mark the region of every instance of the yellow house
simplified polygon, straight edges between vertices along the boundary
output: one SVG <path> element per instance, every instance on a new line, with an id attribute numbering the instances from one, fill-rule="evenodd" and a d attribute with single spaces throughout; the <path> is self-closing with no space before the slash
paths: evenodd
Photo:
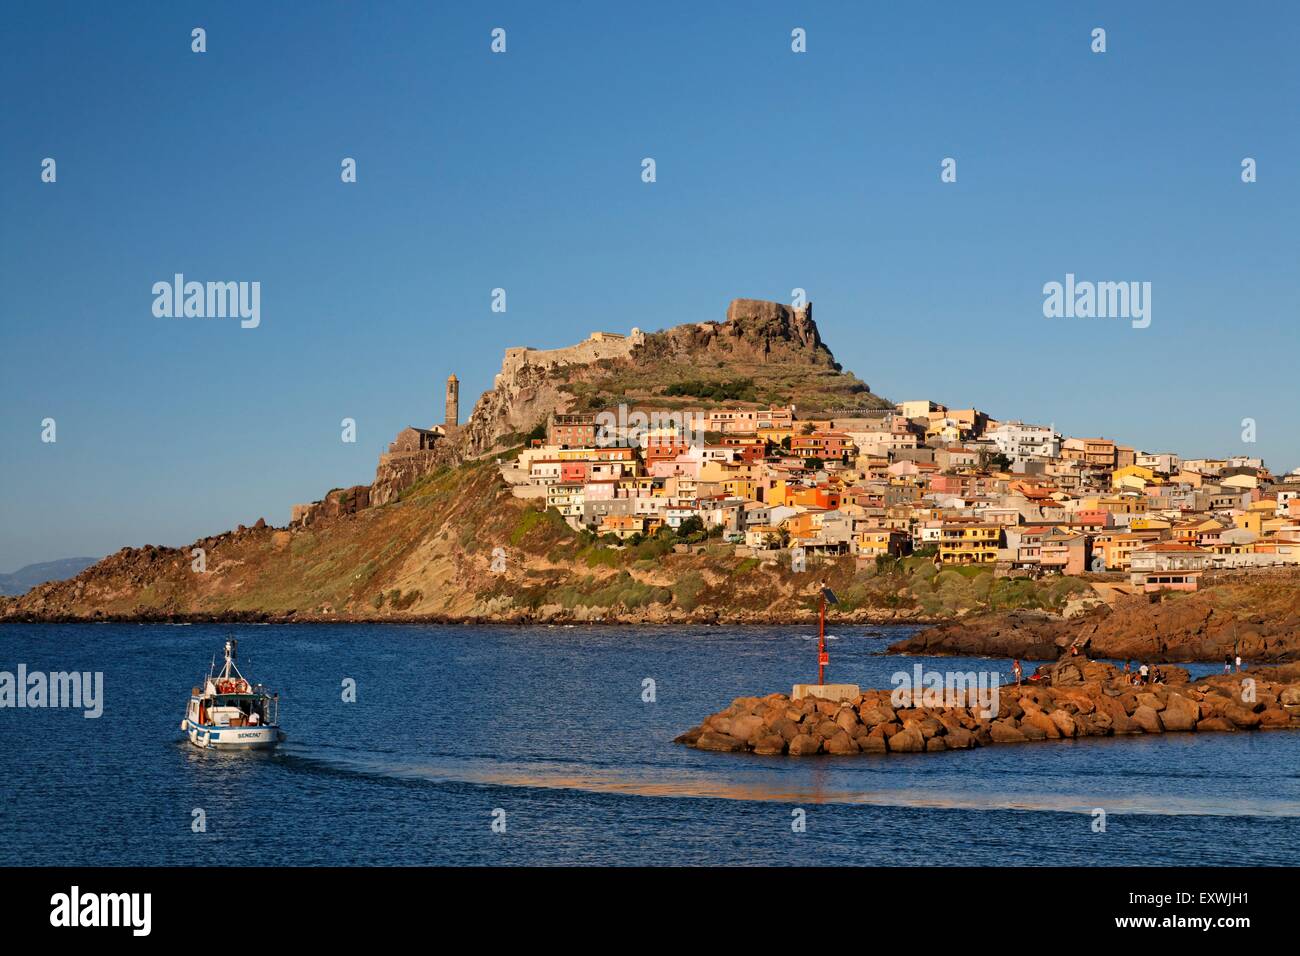
<path id="1" fill-rule="evenodd" d="M 605 515 L 599 528 L 598 534 L 613 534 L 623 540 L 637 534 L 645 534 L 647 530 L 647 520 L 646 516 L 626 515 Z"/>
<path id="2" fill-rule="evenodd" d="M 616 491 L 619 497 L 649 497 L 654 496 L 656 487 L 662 495 L 663 480 L 645 476 L 639 477 L 626 477 L 616 480 Z"/>
<path id="3" fill-rule="evenodd" d="M 736 477 L 722 480 L 722 485 L 728 495 L 739 497 L 752 501 L 757 499 L 759 481 L 751 477 Z"/>
<path id="4" fill-rule="evenodd" d="M 1114 497 L 1101 499 L 1098 503 L 1098 508 L 1113 514 L 1146 514 L 1148 501 L 1143 497 L 1123 496 Z"/>
<path id="5" fill-rule="evenodd" d="M 763 439 L 774 445 L 779 446 L 783 439 L 793 438 L 794 432 L 794 425 L 775 425 L 756 428 L 756 434 L 758 438 Z"/>
<path id="6" fill-rule="evenodd" d="M 944 523 L 940 528 L 938 544 L 940 562 L 958 564 L 979 564 L 996 562 L 1002 538 L 1002 526 L 974 523 Z"/>
<path id="7" fill-rule="evenodd" d="M 1157 531 L 1162 532 L 1169 531 L 1172 527 L 1172 521 L 1152 515 L 1146 515 L 1141 517 L 1135 518 L 1129 523 L 1130 530 L 1137 531 Z"/>
<path id="8" fill-rule="evenodd" d="M 906 536 L 903 531 L 896 529 L 869 529 L 858 532 L 854 537 L 857 554 L 867 558 L 872 558 L 883 555 L 901 556 Z"/>
<path id="9" fill-rule="evenodd" d="M 964 439 L 967 431 L 954 421 L 939 419 L 930 423 L 926 430 L 926 439 L 940 439 L 945 441 L 956 442 Z"/>
<path id="10" fill-rule="evenodd" d="M 1158 532 L 1114 532 L 1095 536 L 1093 543 L 1094 556 L 1099 554 L 1104 560 L 1106 571 L 1126 571 L 1130 569 L 1132 553 L 1156 542 L 1158 538 Z"/>
<path id="11" fill-rule="evenodd" d="M 699 472 L 699 480 L 703 482 L 713 481 L 722 482 L 739 477 L 751 478 L 757 475 L 759 471 L 752 465 L 711 459 L 702 462 Z"/>
<path id="12" fill-rule="evenodd" d="M 1259 480 L 1257 476 L 1243 473 L 1230 476 L 1219 481 L 1220 485 L 1225 488 L 1231 488 L 1245 490 L 1249 490 L 1257 488 L 1259 484 Z"/>
<path id="13" fill-rule="evenodd" d="M 1111 481 L 1113 487 L 1131 487 L 1139 491 L 1148 484 L 1161 483 L 1152 469 L 1143 466 L 1129 465 L 1122 468 L 1117 468 L 1112 472 Z"/>
<path id="14" fill-rule="evenodd" d="M 1235 527 L 1246 529 L 1254 532 L 1258 535 L 1263 533 L 1263 523 L 1267 515 L 1260 511 L 1254 510 L 1250 511 L 1238 512 L 1233 514 L 1233 522 Z"/>

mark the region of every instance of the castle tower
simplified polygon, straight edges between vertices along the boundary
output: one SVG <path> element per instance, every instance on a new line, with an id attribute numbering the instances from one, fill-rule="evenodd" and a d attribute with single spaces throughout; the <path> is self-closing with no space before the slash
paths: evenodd
<path id="1" fill-rule="evenodd" d="M 459 423 L 458 401 L 459 395 L 459 383 L 457 377 L 453 374 L 447 379 L 445 414 L 445 425 L 449 428 L 457 427 Z"/>

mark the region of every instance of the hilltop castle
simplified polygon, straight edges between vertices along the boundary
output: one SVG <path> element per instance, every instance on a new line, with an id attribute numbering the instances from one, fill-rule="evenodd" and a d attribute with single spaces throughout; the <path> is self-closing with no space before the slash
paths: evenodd
<path id="1" fill-rule="evenodd" d="M 603 359 L 611 359 L 629 356 L 636 347 L 644 343 L 646 335 L 638 328 L 632 328 L 628 336 L 619 333 L 596 331 L 591 333 L 587 339 L 576 345 L 553 349 L 537 349 L 530 347 L 506 348 L 501 371 L 494 377 L 494 388 L 500 386 L 503 380 L 513 378 L 523 367 L 532 366 L 546 369 L 565 365 L 594 363 Z"/>

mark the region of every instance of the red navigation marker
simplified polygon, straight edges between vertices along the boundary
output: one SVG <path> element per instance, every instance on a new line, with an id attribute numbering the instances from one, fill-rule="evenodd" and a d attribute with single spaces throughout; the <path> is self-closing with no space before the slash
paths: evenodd
<path id="1" fill-rule="evenodd" d="M 820 594 L 819 629 L 819 670 L 818 685 L 824 685 L 824 671 L 829 662 L 829 658 L 825 644 L 825 619 L 827 603 L 837 604 L 838 600 L 831 589 L 822 586 Z"/>

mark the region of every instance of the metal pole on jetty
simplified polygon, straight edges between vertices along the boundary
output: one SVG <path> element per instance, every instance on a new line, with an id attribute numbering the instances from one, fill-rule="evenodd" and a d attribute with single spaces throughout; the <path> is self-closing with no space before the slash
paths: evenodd
<path id="1" fill-rule="evenodd" d="M 832 604 L 837 604 L 838 601 L 832 590 L 823 585 L 820 589 L 819 632 L 819 647 L 818 686 L 825 686 L 824 673 L 829 661 L 825 643 L 825 628 L 826 608 L 828 601 Z"/>
<path id="2" fill-rule="evenodd" d="M 817 684 L 794 684 L 790 698 L 797 701 L 809 696 L 830 700 L 852 700 L 860 695 L 860 690 L 857 684 L 825 684 L 825 671 L 830 659 L 826 648 L 825 625 L 827 606 L 838 604 L 838 599 L 832 590 L 823 583 L 819 589 L 818 679 Z"/>

